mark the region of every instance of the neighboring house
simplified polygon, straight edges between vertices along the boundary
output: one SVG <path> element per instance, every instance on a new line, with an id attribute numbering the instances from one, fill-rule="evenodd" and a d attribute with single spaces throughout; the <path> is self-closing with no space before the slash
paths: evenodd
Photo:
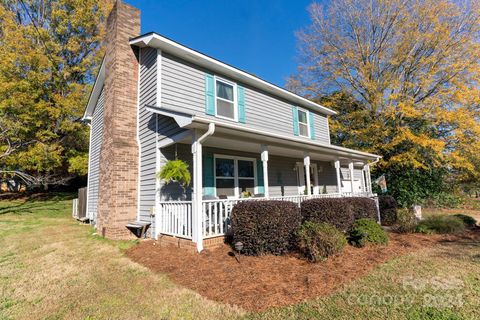
<path id="1" fill-rule="evenodd" d="M 191 240 L 200 251 L 209 239 L 224 235 L 228 227 L 229 213 L 236 202 L 253 200 L 241 198 L 242 192 L 247 191 L 259 198 L 287 200 L 298 202 L 315 197 L 335 197 L 358 195 L 371 196 L 370 164 L 378 160 L 379 156 L 330 144 L 329 119 L 335 112 L 243 71 L 154 33 L 139 36 L 140 26 L 139 10 L 118 1 L 107 22 L 106 53 L 83 118 L 89 120 L 91 128 L 88 185 L 87 213 L 99 232 L 110 238 L 123 238 L 131 236 L 125 225 L 133 221 L 150 222 L 149 235 L 154 238 L 165 235 Z M 166 184 L 155 177 L 165 162 L 173 159 L 180 159 L 189 163 L 193 182 L 186 190 L 176 183 Z"/>

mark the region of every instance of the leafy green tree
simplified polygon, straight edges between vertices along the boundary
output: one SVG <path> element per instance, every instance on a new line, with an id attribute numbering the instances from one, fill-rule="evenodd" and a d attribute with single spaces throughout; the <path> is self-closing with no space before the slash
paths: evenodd
<path id="1" fill-rule="evenodd" d="M 4 0 L 0 7 L 0 170 L 17 170 L 29 175 L 35 183 L 46 187 L 50 184 L 64 183 L 77 174 L 85 175 L 88 149 L 88 127 L 79 122 L 87 101 L 93 80 L 103 56 L 102 41 L 104 37 L 106 16 L 111 7 L 111 1 L 101 0 Z"/>

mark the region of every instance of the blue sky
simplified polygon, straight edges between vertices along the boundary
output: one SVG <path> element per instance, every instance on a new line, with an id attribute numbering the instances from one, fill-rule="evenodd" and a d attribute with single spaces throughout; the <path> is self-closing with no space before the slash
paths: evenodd
<path id="1" fill-rule="evenodd" d="M 142 11 L 142 33 L 154 31 L 194 49 L 249 72 L 280 86 L 284 86 L 287 77 L 296 71 L 296 53 L 297 55 L 295 32 L 309 24 L 307 9 L 312 0 L 292 0 L 288 1 L 262 0 L 225 1 L 217 0 L 190 1 L 184 0 L 126 0 L 126 2 L 133 5 Z"/>

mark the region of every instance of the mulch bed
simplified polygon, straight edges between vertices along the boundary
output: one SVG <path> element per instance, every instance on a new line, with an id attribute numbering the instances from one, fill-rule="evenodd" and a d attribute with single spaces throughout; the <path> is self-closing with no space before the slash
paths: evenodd
<path id="1" fill-rule="evenodd" d="M 268 255 L 259 257 L 241 256 L 239 264 L 232 255 L 230 247 L 226 246 L 197 254 L 171 246 L 161 246 L 152 241 L 145 241 L 125 252 L 130 258 L 154 271 L 168 274 L 175 282 L 198 292 L 207 298 L 221 302 L 239 306 L 248 310 L 259 311 L 271 307 L 295 304 L 310 298 L 330 294 L 347 283 L 365 275 L 378 265 L 394 257 L 443 242 L 460 240 L 458 236 L 410 234 L 400 234 L 390 233 L 390 244 L 386 246 L 373 246 L 362 248 L 347 246 L 341 254 L 320 263 L 309 263 L 297 255 L 277 256 Z M 480 239 L 479 232 L 462 234 L 462 237 Z"/>

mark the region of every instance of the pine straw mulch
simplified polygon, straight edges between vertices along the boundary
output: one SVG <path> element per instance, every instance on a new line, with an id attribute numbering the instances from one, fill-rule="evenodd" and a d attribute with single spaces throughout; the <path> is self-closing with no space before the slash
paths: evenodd
<path id="1" fill-rule="evenodd" d="M 239 264 L 232 255 L 230 247 L 225 245 L 220 248 L 205 251 L 200 254 L 193 253 L 173 246 L 161 246 L 152 241 L 145 241 L 126 251 L 128 257 L 154 271 L 165 273 L 177 283 L 191 289 L 212 300 L 239 306 L 248 310 L 259 311 L 271 307 L 295 304 L 317 296 L 328 295 L 347 283 L 365 275 L 378 265 L 394 257 L 442 243 L 464 239 L 480 240 L 480 232 L 467 232 L 461 236 L 443 235 L 402 234 L 389 233 L 390 241 L 389 246 L 373 246 L 362 248 L 347 246 L 342 253 L 320 263 L 309 263 L 297 255 L 277 256 L 268 255 L 259 257 L 241 256 Z"/>

